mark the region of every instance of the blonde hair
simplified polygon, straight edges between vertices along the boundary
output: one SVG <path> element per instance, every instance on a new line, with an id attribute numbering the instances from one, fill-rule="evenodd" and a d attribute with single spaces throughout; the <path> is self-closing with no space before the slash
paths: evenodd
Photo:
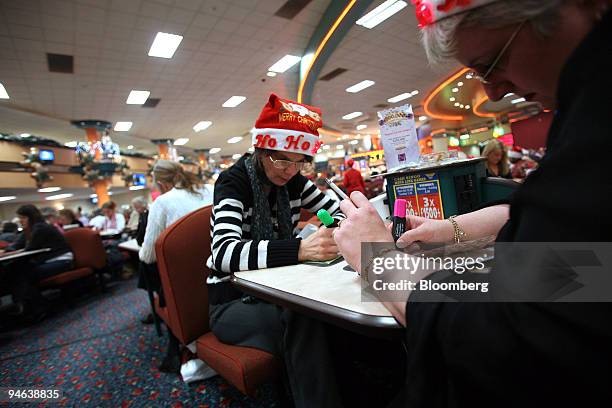
<path id="1" fill-rule="evenodd" d="M 202 186 L 202 182 L 196 174 L 186 172 L 182 166 L 177 162 L 166 160 L 158 160 L 153 168 L 153 176 L 155 183 L 160 182 L 172 184 L 176 189 L 184 189 L 194 194 L 200 194 L 197 189 Z"/>
<path id="2" fill-rule="evenodd" d="M 502 151 L 502 157 L 498 165 L 498 173 L 500 176 L 505 175 L 510 172 L 507 149 L 504 144 L 500 140 L 493 139 L 488 142 L 482 152 L 481 157 L 488 158 L 490 154 L 498 150 Z M 488 161 L 486 162 L 487 168 L 489 167 Z"/>

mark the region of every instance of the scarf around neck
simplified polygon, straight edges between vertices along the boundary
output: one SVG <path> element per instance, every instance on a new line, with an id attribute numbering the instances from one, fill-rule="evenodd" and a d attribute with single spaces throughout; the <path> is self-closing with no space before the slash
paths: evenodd
<path id="1" fill-rule="evenodd" d="M 291 210 L 289 196 L 286 186 L 271 186 L 276 193 L 276 213 L 278 225 L 278 239 L 274 235 L 274 227 L 272 224 L 272 213 L 268 199 L 268 195 L 264 193 L 262 182 L 269 183 L 263 169 L 256 169 L 251 155 L 245 161 L 245 165 L 251 184 L 253 195 L 253 211 L 251 225 L 251 236 L 255 240 L 292 239 L 292 227 Z"/>

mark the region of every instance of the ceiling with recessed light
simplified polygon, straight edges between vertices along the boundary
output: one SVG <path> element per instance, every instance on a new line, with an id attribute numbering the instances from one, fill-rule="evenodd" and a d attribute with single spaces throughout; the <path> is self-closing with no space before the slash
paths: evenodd
<path id="1" fill-rule="evenodd" d="M 271 91 L 293 100 L 297 95 L 299 65 L 294 57 L 302 55 L 331 0 L 312 0 L 291 19 L 275 15 L 287 4 L 286 0 L 22 0 L 0 2 L 0 81 L 11 99 L 0 99 L 0 132 L 25 133 L 51 138 L 63 143 L 85 139 L 84 131 L 69 125 L 73 119 L 101 119 L 117 124 L 128 121 L 110 134 L 124 150 L 130 144 L 135 151 L 151 154 L 157 153 L 151 139 L 189 139 L 179 148 L 180 155 L 197 148 L 214 148 L 220 155 L 229 156 L 246 151 L 250 144 L 248 134 Z M 408 6 L 374 27 L 354 24 L 328 59 L 313 89 L 312 104 L 322 107 L 325 126 L 340 133 L 363 134 L 377 131 L 376 112 L 386 107 L 409 103 L 413 104 L 417 118 L 424 115 L 423 100 L 456 66 L 431 68 L 420 44 L 412 7 Z M 443 89 L 435 105 L 439 111 L 453 111 L 455 107 Z M 471 101 L 480 85 L 467 83 L 456 95 Z M 503 111 L 514 105 L 508 100 L 500 104 L 482 103 L 482 111 Z M 156 38 L 164 44 L 175 45 L 170 51 L 150 48 Z M 383 0 L 374 0 L 366 12 L 379 6 Z M 337 142 L 336 136 L 324 136 L 325 143 Z M 341 118 L 353 112 L 363 113 L 349 120 Z M 468 108 L 466 114 L 480 121 Z M 173 34 L 161 38 L 158 33 Z"/>

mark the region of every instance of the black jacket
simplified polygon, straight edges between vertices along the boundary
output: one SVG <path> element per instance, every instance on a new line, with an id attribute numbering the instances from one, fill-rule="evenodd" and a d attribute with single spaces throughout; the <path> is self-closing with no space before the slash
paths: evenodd
<path id="1" fill-rule="evenodd" d="M 24 231 L 20 234 L 15 242 L 7 248 L 7 251 L 20 249 L 31 250 L 46 248 L 50 248 L 52 250 L 33 257 L 37 262 L 43 262 L 72 251 L 62 233 L 54 226 L 44 222 L 40 222 L 33 225 L 31 233 L 31 239 L 27 242 Z"/>
<path id="2" fill-rule="evenodd" d="M 609 405 L 612 398 L 612 304 L 605 303 L 416 303 L 427 298 L 428 294 L 416 292 L 411 297 L 406 311 L 408 358 L 408 382 L 400 405 L 413 408 L 462 407 L 531 407 L 600 406 Z M 558 108 L 547 139 L 547 154 L 511 200 L 510 219 L 499 233 L 498 241 L 547 242 L 612 241 L 612 220 L 611 216 L 612 182 L 605 157 L 612 149 L 612 127 L 609 123 L 612 106 L 608 92 L 612 87 L 612 11 L 608 13 L 574 52 L 563 69 L 558 90 Z"/>

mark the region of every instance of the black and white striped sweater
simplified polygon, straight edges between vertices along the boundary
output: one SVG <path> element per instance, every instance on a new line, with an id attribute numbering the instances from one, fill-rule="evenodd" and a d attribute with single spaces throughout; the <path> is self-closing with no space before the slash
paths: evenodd
<path id="1" fill-rule="evenodd" d="M 229 287 L 229 277 L 232 272 L 297 264 L 300 239 L 253 240 L 250 233 L 253 208 L 253 194 L 244 161 L 250 155 L 245 155 L 234 165 L 220 174 L 214 189 L 214 205 L 211 217 L 211 238 L 212 254 L 206 264 L 212 271 L 207 281 L 209 290 L 209 300 L 211 304 L 224 303 L 241 296 L 240 292 Z M 339 202 L 334 200 L 319 190 L 314 183 L 299 173 L 286 184 L 290 202 L 294 236 L 299 232 L 297 228 L 301 207 L 314 214 L 322 208 L 327 210 L 331 215 L 340 218 Z M 276 198 L 271 196 L 270 201 L 273 206 L 271 211 L 274 234 L 278 233 Z"/>

